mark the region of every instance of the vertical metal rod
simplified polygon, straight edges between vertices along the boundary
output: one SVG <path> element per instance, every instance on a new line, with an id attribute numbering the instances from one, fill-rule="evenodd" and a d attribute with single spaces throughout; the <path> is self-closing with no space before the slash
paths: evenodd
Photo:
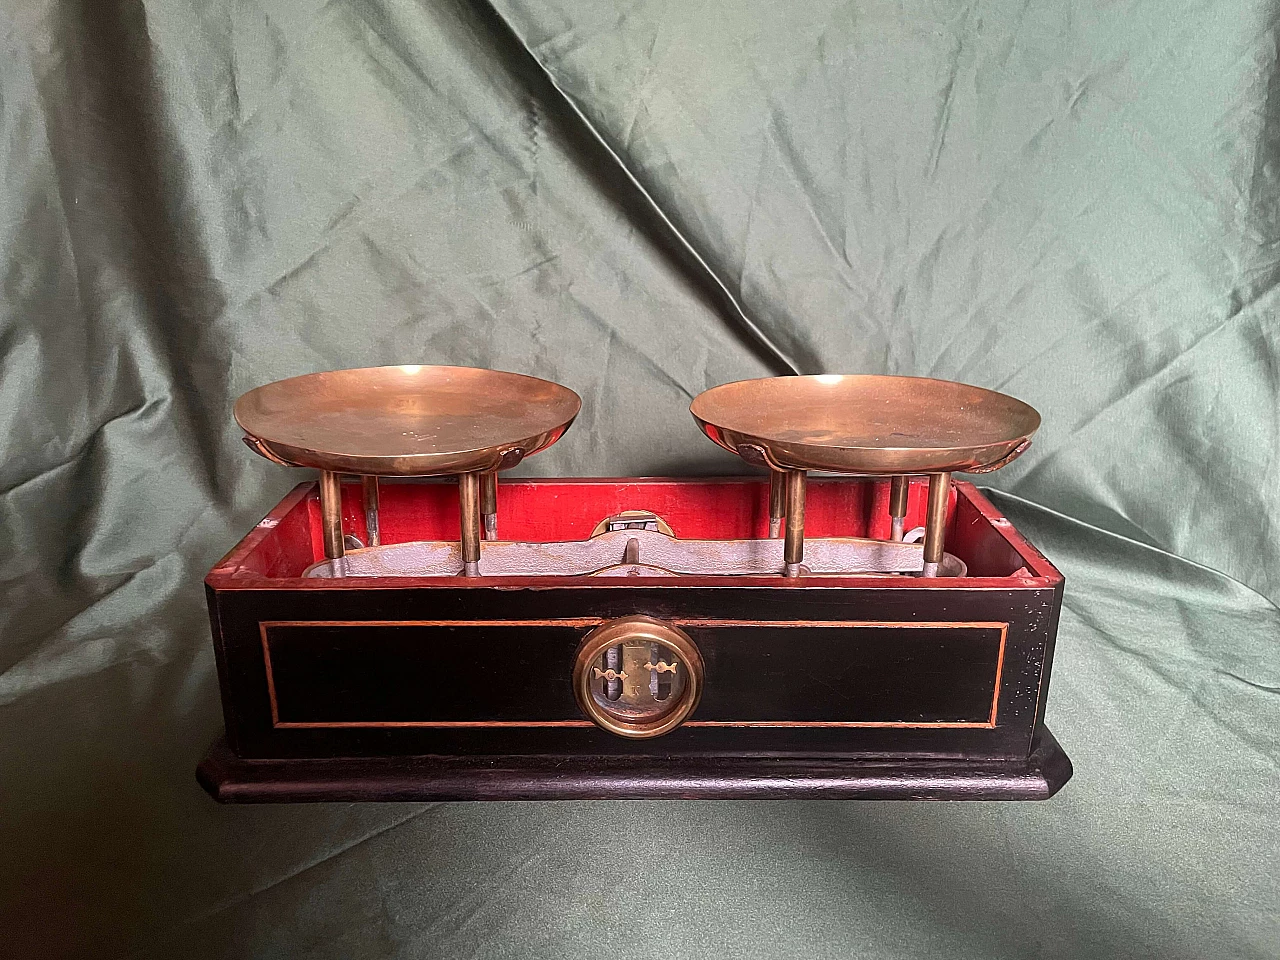
<path id="1" fill-rule="evenodd" d="M 461 550 L 463 562 L 463 574 L 469 576 L 479 575 L 480 541 L 480 474 L 475 472 L 459 474 L 459 498 L 460 508 Z"/>
<path id="2" fill-rule="evenodd" d="M 380 503 L 378 479 L 376 476 L 361 476 L 362 496 L 369 547 L 381 546 L 379 511 Z"/>
<path id="3" fill-rule="evenodd" d="M 770 538 L 776 538 L 780 535 L 782 528 L 782 520 L 785 515 L 785 474 L 779 471 L 770 469 L 769 532 Z"/>
<path id="4" fill-rule="evenodd" d="M 320 471 L 320 499 L 324 550 L 327 558 L 336 560 L 344 556 L 341 490 L 341 479 L 339 474 L 328 471 Z"/>
<path id="5" fill-rule="evenodd" d="M 891 481 L 890 505 L 889 510 L 891 521 L 891 541 L 902 542 L 904 535 L 905 519 L 907 511 L 909 476 L 894 475 Z"/>
<path id="6" fill-rule="evenodd" d="M 803 556 L 803 545 L 805 514 L 806 473 L 802 470 L 788 470 L 785 476 L 786 510 L 786 523 L 784 547 L 784 574 L 789 577 L 800 576 Z"/>
<path id="7" fill-rule="evenodd" d="M 622 673 L 623 653 L 623 645 L 616 645 L 605 649 L 604 658 L 606 670 L 612 670 L 616 673 Z M 623 687 L 621 679 L 606 679 L 603 686 L 606 699 L 614 702 L 620 698 Z"/>
<path id="8" fill-rule="evenodd" d="M 950 482 L 950 473 L 930 474 L 925 534 L 923 550 L 924 565 L 922 573 L 923 577 L 936 577 L 944 554 L 945 520 Z"/>
<path id="9" fill-rule="evenodd" d="M 483 520 L 483 536 L 485 540 L 493 541 L 497 539 L 497 482 L 498 476 L 496 471 L 484 473 L 481 477 L 481 489 L 480 493 L 481 503 L 480 509 Z"/>

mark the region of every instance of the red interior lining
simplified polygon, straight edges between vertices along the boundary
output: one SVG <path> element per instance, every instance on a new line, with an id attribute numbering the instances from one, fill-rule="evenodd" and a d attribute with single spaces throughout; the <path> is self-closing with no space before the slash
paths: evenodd
<path id="1" fill-rule="evenodd" d="M 588 538 L 601 520 L 628 510 L 648 510 L 665 519 L 677 537 L 688 539 L 748 539 L 768 536 L 768 482 L 745 478 L 728 480 L 524 480 L 499 484 L 498 528 L 501 539 L 534 542 L 572 541 Z M 889 481 L 858 482 L 810 480 L 806 495 L 805 535 L 816 537 L 840 536 L 889 538 Z M 449 540 L 459 538 L 457 484 L 456 483 L 382 483 L 380 490 L 380 521 L 383 544 L 425 540 Z M 343 484 L 344 529 L 364 540 L 367 536 L 359 485 Z M 909 488 L 906 529 L 924 524 L 928 481 L 916 479 Z M 315 555 L 322 558 L 322 529 L 317 497 L 307 500 Z M 953 488 L 948 507 L 949 521 L 957 498 Z"/>
<path id="2" fill-rule="evenodd" d="M 500 538 L 540 542 L 587 539 L 601 519 L 629 510 L 647 509 L 666 519 L 677 536 L 687 539 L 736 539 L 765 537 L 768 532 L 768 481 L 764 478 L 720 479 L 597 479 L 513 480 L 500 483 L 498 501 Z M 297 578 L 308 565 L 324 558 L 319 506 L 315 486 L 290 495 L 218 568 L 222 572 L 271 578 Z M 1016 546 L 1024 541 L 975 491 L 959 497 L 953 484 L 948 507 L 948 550 L 968 563 L 971 577 L 1004 577 L 1014 574 L 1039 553 Z M 806 535 L 812 537 L 853 536 L 890 537 L 888 480 L 810 479 L 806 499 Z M 380 517 L 384 544 L 421 540 L 453 540 L 458 538 L 457 484 L 452 481 L 382 482 Z M 343 484 L 344 530 L 365 540 L 366 534 L 359 483 Z M 924 524 L 928 479 L 914 478 L 909 487 L 907 529 Z M 1029 569 L 1043 576 L 1033 559 Z"/>

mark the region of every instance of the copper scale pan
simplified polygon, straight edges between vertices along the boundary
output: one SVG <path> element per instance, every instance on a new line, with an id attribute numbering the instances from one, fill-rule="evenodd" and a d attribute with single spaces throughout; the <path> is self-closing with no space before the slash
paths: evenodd
<path id="1" fill-rule="evenodd" d="M 275 463 L 320 469 L 326 553 L 332 559 L 343 556 L 339 476 L 344 473 L 363 476 L 366 518 L 371 546 L 377 544 L 377 477 L 459 475 L 462 541 L 468 572 L 474 572 L 479 558 L 479 517 L 484 515 L 487 534 L 496 538 L 496 473 L 550 446 L 565 433 L 581 409 L 581 398 L 567 387 L 529 376 L 469 367 L 411 365 L 349 369 L 304 375 L 261 386 L 243 395 L 233 409 L 249 447 Z"/>
<path id="2" fill-rule="evenodd" d="M 695 397 L 690 410 L 707 437 L 726 449 L 741 456 L 744 445 L 758 448 L 776 469 L 798 469 L 862 475 L 918 475 L 942 472 L 982 472 L 1005 465 L 1033 435 L 1040 425 L 1040 415 L 1026 403 L 994 391 L 955 382 L 913 377 L 818 375 L 745 380 L 712 388 Z"/>
<path id="3" fill-rule="evenodd" d="M 943 519 L 951 472 L 991 472 L 1024 453 L 1040 424 L 1040 415 L 1024 402 L 991 390 L 955 382 L 915 377 L 816 375 L 745 380 L 711 388 L 697 396 L 689 408 L 703 432 L 717 444 L 753 463 L 771 468 L 771 517 L 774 536 L 784 516 L 787 520 L 787 573 L 801 575 L 805 472 L 811 470 L 843 474 L 894 477 L 891 511 L 895 539 L 900 539 L 906 510 L 907 476 L 929 474 L 931 479 L 925 545 L 926 575 L 935 574 L 942 557 Z"/>
<path id="4" fill-rule="evenodd" d="M 261 386 L 240 397 L 233 412 L 251 447 L 267 458 L 290 465 L 368 476 L 438 476 L 503 469 L 550 446 L 564 434 L 580 410 L 581 400 L 571 389 L 533 377 L 478 368 L 412 365 L 349 369 L 304 375 Z"/>

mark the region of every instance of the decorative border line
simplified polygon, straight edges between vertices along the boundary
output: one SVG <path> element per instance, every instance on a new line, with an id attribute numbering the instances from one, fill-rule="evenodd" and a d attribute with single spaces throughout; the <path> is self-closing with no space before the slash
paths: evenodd
<path id="1" fill-rule="evenodd" d="M 993 621 L 878 621 L 872 620 L 800 621 L 682 618 L 667 618 L 667 622 L 677 626 L 708 627 L 841 628 L 950 629 L 970 628 L 999 629 L 1000 638 L 991 708 L 987 721 L 794 721 L 783 720 L 733 721 L 689 720 L 680 726 L 707 728 L 802 728 L 992 729 L 996 726 L 1009 622 Z M 259 625 L 273 729 L 410 728 L 451 729 L 524 728 L 582 728 L 596 726 L 589 720 L 508 721 L 280 721 L 268 633 L 270 627 L 400 627 L 493 626 L 512 627 L 529 626 L 594 627 L 607 622 L 605 617 L 583 618 L 490 620 L 344 620 L 260 621 Z"/>

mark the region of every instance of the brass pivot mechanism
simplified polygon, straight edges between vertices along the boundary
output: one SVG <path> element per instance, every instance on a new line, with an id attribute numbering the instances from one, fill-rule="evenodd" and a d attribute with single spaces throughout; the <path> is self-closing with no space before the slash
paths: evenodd
<path id="1" fill-rule="evenodd" d="M 610 621 L 589 632 L 578 648 L 573 671 L 573 686 L 580 708 L 593 722 L 606 731 L 632 740 L 658 737 L 677 728 L 697 707 L 704 680 L 703 659 L 691 638 L 676 626 L 647 616 L 635 615 Z"/>

